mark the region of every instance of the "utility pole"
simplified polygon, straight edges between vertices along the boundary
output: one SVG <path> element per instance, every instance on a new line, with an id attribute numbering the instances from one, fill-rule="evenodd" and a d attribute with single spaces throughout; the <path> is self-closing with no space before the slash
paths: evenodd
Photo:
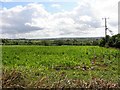
<path id="1" fill-rule="evenodd" d="M 101 18 L 105 20 L 105 38 L 107 34 L 107 28 L 108 30 L 107 25 L 107 19 L 110 19 L 108 18 Z"/>

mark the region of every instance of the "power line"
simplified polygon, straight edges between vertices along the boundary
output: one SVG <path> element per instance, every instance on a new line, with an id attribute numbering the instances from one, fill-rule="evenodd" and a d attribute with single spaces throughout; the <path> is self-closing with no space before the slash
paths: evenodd
<path id="1" fill-rule="evenodd" d="M 114 34 L 112 30 L 110 30 L 107 26 L 107 19 L 110 19 L 108 18 L 101 18 L 105 20 L 105 38 L 107 34 L 107 31 L 109 31 L 112 36 Z"/>
<path id="2" fill-rule="evenodd" d="M 113 30 L 108 29 L 112 36 L 113 35 L 115 34 L 111 31 Z"/>
<path id="3" fill-rule="evenodd" d="M 107 19 L 110 19 L 108 18 L 101 18 L 105 20 L 105 38 L 107 34 L 107 28 L 108 30 L 107 23 Z"/>

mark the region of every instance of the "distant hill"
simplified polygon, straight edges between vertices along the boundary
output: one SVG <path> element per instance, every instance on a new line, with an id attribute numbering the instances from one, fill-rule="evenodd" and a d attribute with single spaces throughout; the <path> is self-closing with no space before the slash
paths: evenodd
<path id="1" fill-rule="evenodd" d="M 81 40 L 90 40 L 90 39 L 94 40 L 104 38 L 102 37 L 63 37 L 61 38 L 45 38 L 35 39 L 31 39 L 21 38 L 15 39 L 3 38 L 1 39 L 14 40 L 70 40 L 74 39 Z"/>

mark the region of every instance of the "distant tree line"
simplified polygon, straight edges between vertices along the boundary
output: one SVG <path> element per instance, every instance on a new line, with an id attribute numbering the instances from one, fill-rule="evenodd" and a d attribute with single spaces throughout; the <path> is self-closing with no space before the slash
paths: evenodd
<path id="1" fill-rule="evenodd" d="M 116 34 L 118 35 L 115 35 L 111 37 L 108 35 L 104 38 L 101 39 L 99 45 L 103 47 L 111 47 L 120 48 L 120 34 Z"/>
<path id="2" fill-rule="evenodd" d="M 50 46 L 58 46 L 67 45 L 82 46 L 98 46 L 107 47 L 111 47 L 120 48 L 120 34 L 116 34 L 118 35 L 115 35 L 111 37 L 108 35 L 104 38 L 96 39 L 90 39 L 92 38 L 86 39 L 88 38 L 82 39 L 76 39 L 78 38 L 72 39 L 47 39 L 49 40 L 45 39 L 41 40 L 37 39 L 39 40 L 33 39 L 4 39 L 0 40 L 3 42 L 0 44 L 5 45 L 35 45 Z"/>
<path id="3" fill-rule="evenodd" d="M 83 46 L 87 45 L 88 47 L 88 45 L 91 46 L 95 45 L 93 46 L 99 45 L 98 39 L 93 39 L 95 40 L 91 39 L 60 39 L 56 40 L 58 39 L 50 40 L 30 40 L 32 39 L 26 40 L 28 39 L 23 40 L 17 39 L 18 40 L 14 39 L 2 39 L 2 45 L 37 45 L 50 46 L 54 46 L 69 45 Z"/>

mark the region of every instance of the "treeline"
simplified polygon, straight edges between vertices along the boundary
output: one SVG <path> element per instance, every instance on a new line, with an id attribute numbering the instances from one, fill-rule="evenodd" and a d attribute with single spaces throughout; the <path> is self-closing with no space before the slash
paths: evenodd
<path id="1" fill-rule="evenodd" d="M 92 46 L 95 45 L 93 46 L 99 45 L 98 40 L 99 39 L 94 39 L 96 38 L 92 39 L 55 39 L 51 40 L 53 39 L 49 40 L 43 40 L 45 39 L 41 40 L 27 39 L 22 39 L 24 40 L 19 39 L 15 40 L 17 39 L 2 39 L 2 45 L 37 45 L 50 46 L 54 46 L 69 45 L 83 46 L 88 45 Z"/>
<path id="2" fill-rule="evenodd" d="M 55 46 L 68 45 L 83 46 L 98 46 L 107 47 L 111 47 L 120 48 L 120 34 L 116 34 L 118 35 L 115 35 L 111 37 L 108 35 L 104 38 L 85 38 L 79 39 L 81 38 L 68 39 L 70 38 L 62 39 L 40 39 L 42 40 L 38 39 L 2 39 L 1 42 L 2 40 L 1 44 L 4 45 L 35 45 L 50 46 Z"/>
<path id="3" fill-rule="evenodd" d="M 108 35 L 104 38 L 101 39 L 99 45 L 99 46 L 106 47 L 111 47 L 120 48 L 120 34 L 116 34 L 118 35 L 115 35 L 111 37 Z"/>

